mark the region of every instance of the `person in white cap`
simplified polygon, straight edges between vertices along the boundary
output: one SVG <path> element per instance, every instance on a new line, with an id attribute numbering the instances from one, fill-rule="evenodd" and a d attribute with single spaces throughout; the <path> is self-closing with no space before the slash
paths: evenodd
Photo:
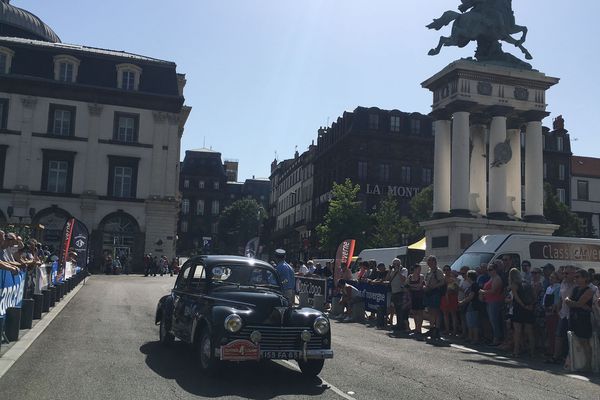
<path id="1" fill-rule="evenodd" d="M 396 323 L 393 329 L 393 334 L 397 336 L 408 334 L 408 318 L 411 305 L 411 296 L 407 284 L 408 270 L 401 265 L 401 261 L 397 258 L 393 260 L 391 268 L 386 281 L 389 281 L 391 289 L 391 301 L 394 305 L 396 316 Z"/>
<path id="2" fill-rule="evenodd" d="M 281 282 L 282 288 L 284 295 L 288 300 L 290 306 L 294 304 L 295 296 L 295 277 L 293 268 L 285 261 L 286 252 L 282 249 L 275 250 L 276 268 L 279 277 Z"/>

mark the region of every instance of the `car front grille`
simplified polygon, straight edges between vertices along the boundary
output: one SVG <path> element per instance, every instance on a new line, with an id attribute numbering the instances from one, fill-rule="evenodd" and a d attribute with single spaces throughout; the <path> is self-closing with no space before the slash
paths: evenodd
<path id="1" fill-rule="evenodd" d="M 302 327 L 251 326 L 244 326 L 238 333 L 228 335 L 232 339 L 241 339 L 250 340 L 250 336 L 253 331 L 259 331 L 262 337 L 260 343 L 260 349 L 265 351 L 284 350 L 303 350 L 303 343 L 300 335 L 305 329 L 311 333 L 311 338 L 308 344 L 307 349 L 315 350 L 324 348 L 323 343 L 324 337 L 316 334 L 312 328 Z"/>

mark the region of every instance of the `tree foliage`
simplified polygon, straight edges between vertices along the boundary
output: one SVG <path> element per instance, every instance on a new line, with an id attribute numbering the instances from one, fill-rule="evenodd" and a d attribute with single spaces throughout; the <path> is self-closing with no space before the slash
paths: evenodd
<path id="1" fill-rule="evenodd" d="M 236 201 L 222 211 L 218 219 L 219 245 L 220 250 L 233 254 L 239 253 L 250 239 L 259 235 L 259 230 L 262 222 L 266 215 L 264 208 L 254 199 L 242 199 Z"/>
<path id="2" fill-rule="evenodd" d="M 380 203 L 378 209 L 372 216 L 372 220 L 374 224 L 369 241 L 369 246 L 374 248 L 393 247 L 404 245 L 407 239 L 412 240 L 419 232 L 419 227 L 408 218 L 401 216 L 397 199 L 392 195 L 388 194 Z"/>
<path id="3" fill-rule="evenodd" d="M 577 215 L 569 210 L 568 206 L 560 201 L 558 197 L 554 193 L 552 186 L 547 183 L 544 186 L 545 197 L 544 206 L 544 216 L 551 223 L 559 225 L 559 228 L 554 232 L 554 236 L 561 236 L 580 237 L 584 236 L 583 227 L 581 222 Z"/>
<path id="4" fill-rule="evenodd" d="M 433 186 L 431 185 L 426 188 L 420 191 L 417 195 L 413 197 L 410 202 L 411 214 L 411 220 L 416 223 L 417 223 L 431 219 L 431 217 L 433 210 Z"/>
<path id="5" fill-rule="evenodd" d="M 360 190 L 360 185 L 354 185 L 349 178 L 345 182 L 340 184 L 334 183 L 332 191 L 332 199 L 330 200 L 327 212 L 322 223 L 315 228 L 322 248 L 328 252 L 333 252 L 340 242 L 346 239 L 354 238 L 360 241 L 364 238 L 364 233 L 367 229 L 369 225 L 369 218 L 362 208 L 362 206 L 357 197 Z"/>

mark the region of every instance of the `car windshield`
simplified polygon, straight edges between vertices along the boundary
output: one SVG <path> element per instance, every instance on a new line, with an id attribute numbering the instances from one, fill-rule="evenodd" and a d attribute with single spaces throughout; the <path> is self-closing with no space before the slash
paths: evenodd
<path id="1" fill-rule="evenodd" d="M 273 270 L 262 267 L 250 267 L 246 265 L 218 265 L 211 268 L 211 280 L 214 284 L 249 286 L 258 286 L 269 287 L 279 289 L 280 285 L 277 277 Z"/>
<path id="2" fill-rule="evenodd" d="M 487 264 L 493 258 L 493 253 L 470 252 L 468 253 L 464 253 L 452 264 L 451 268 L 455 271 L 459 271 L 461 267 L 466 266 L 470 269 L 474 269 L 478 267 L 483 263 Z"/>

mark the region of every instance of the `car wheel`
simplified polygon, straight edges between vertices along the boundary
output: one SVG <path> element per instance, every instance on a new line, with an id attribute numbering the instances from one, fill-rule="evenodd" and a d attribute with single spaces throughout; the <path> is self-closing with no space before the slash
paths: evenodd
<path id="1" fill-rule="evenodd" d="M 159 342 L 164 345 L 169 345 L 173 343 L 174 341 L 174 336 L 173 334 L 169 332 L 169 328 L 167 324 L 166 315 L 165 317 L 165 312 L 163 311 L 159 325 Z"/>
<path id="2" fill-rule="evenodd" d="M 324 365 L 325 360 L 322 359 L 318 360 L 309 360 L 305 361 L 301 360 L 298 360 L 298 364 L 302 374 L 308 377 L 316 377 L 321 371 Z"/>
<path id="3" fill-rule="evenodd" d="M 207 372 L 211 372 L 215 370 L 217 365 L 217 361 L 214 355 L 214 349 L 212 344 L 212 340 L 210 332 L 211 331 L 205 330 L 202 334 L 199 341 L 196 345 L 199 360 L 202 371 Z"/>

